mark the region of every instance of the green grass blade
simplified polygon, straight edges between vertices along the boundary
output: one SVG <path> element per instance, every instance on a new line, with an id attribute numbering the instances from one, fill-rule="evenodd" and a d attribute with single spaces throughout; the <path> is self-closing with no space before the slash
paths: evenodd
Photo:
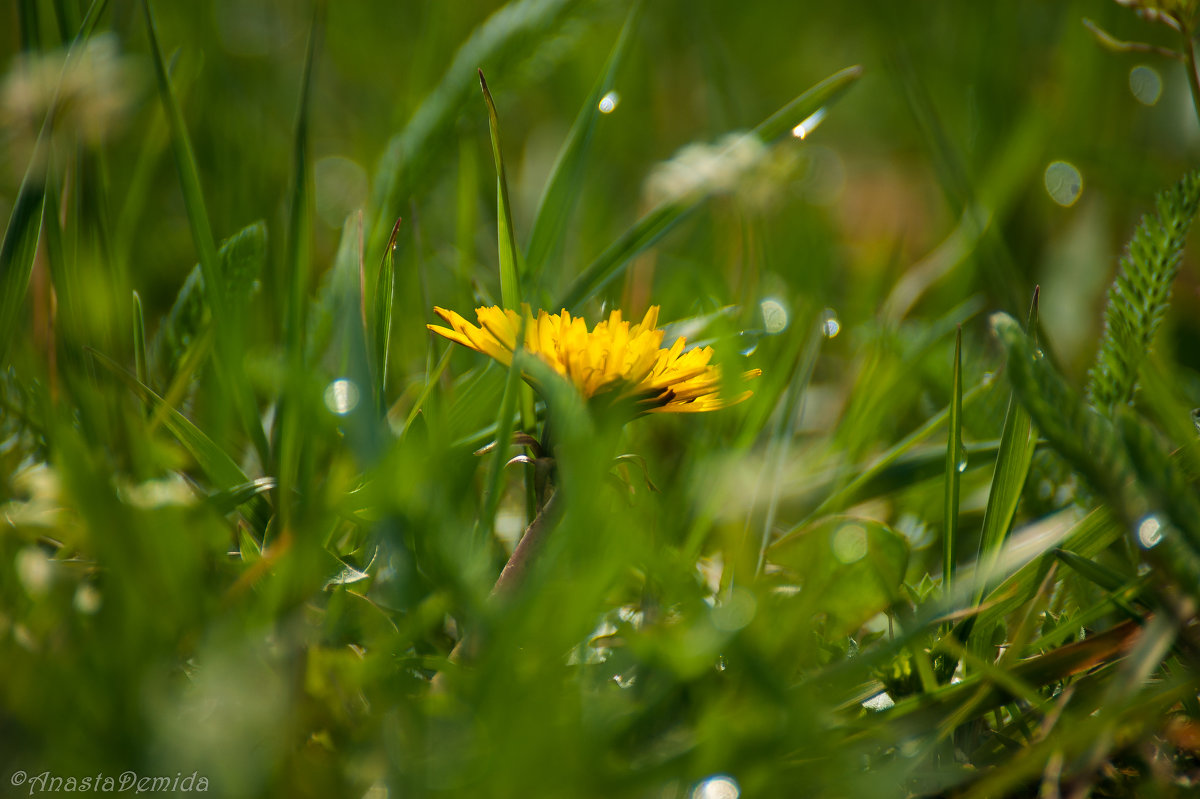
<path id="1" fill-rule="evenodd" d="M 200 429 L 176 410 L 166 405 L 161 397 L 114 361 L 96 350 L 88 350 L 92 357 L 122 382 L 148 406 L 163 417 L 165 426 L 187 451 L 217 491 L 233 491 L 242 486 L 253 483 L 230 456 Z M 265 530 L 272 513 L 266 501 L 257 491 L 245 498 L 247 518 L 261 534 Z"/>
<path id="2" fill-rule="evenodd" d="M 863 66 L 855 65 L 841 70 L 815 85 L 780 109 L 754 129 L 754 133 L 763 143 L 768 143 L 791 131 L 798 125 L 836 100 L 863 75 Z"/>
<path id="3" fill-rule="evenodd" d="M 5 358 L 13 342 L 14 335 L 20 328 L 20 318 L 34 263 L 42 222 L 45 194 L 44 178 L 37 164 L 42 149 L 39 145 L 18 192 L 0 248 L 0 359 Z"/>
<path id="4" fill-rule="evenodd" d="M 482 69 L 478 69 L 478 76 L 488 110 L 490 138 L 497 177 L 498 251 L 502 302 L 505 308 L 519 310 L 522 299 L 520 277 L 519 254 L 512 218 L 512 211 L 507 183 L 498 116 L 493 99 L 487 85 Z"/>
<path id="5" fill-rule="evenodd" d="M 597 122 L 602 115 L 599 106 L 601 100 L 613 87 L 618 72 L 623 63 L 644 4 L 638 0 L 630 11 L 598 81 L 578 114 L 558 155 L 537 208 L 525 257 L 525 273 L 531 281 L 538 281 L 546 265 L 560 250 L 570 217 L 580 194 L 579 186 Z"/>
<path id="6" fill-rule="evenodd" d="M 874 461 L 869 467 L 857 472 L 853 479 L 840 489 L 828 495 L 809 516 L 810 519 L 821 515 L 838 512 L 852 503 L 861 499 L 863 490 L 902 459 L 908 453 L 941 426 L 947 422 L 952 412 L 952 406 L 948 405 Z M 962 397 L 962 406 L 969 406 L 987 390 L 991 387 L 984 382 L 967 391 Z"/>
<path id="7" fill-rule="evenodd" d="M 143 0 L 142 4 L 160 98 L 167 118 L 171 141 L 192 236 L 206 284 L 206 293 L 214 319 L 219 327 L 228 316 L 220 270 L 219 259 L 200 183 L 198 170 L 182 113 L 171 86 L 148 0 Z"/>
<path id="8" fill-rule="evenodd" d="M 374 311 L 372 315 L 373 339 L 373 352 L 375 371 L 375 389 L 377 408 L 382 409 L 386 408 L 386 394 L 387 373 L 391 339 L 394 321 L 395 271 L 394 267 L 396 240 L 402 220 L 397 219 L 394 226 L 378 273 L 374 295 Z"/>
<path id="9" fill-rule="evenodd" d="M 289 222 L 283 281 L 286 291 L 284 314 L 284 359 L 287 371 L 284 378 L 287 394 L 281 401 L 275 465 L 277 472 L 282 530 L 289 531 L 298 520 L 300 515 L 295 499 L 303 491 L 306 414 L 309 409 L 305 397 L 308 369 L 306 346 L 306 331 L 313 223 L 312 169 L 309 142 L 309 114 L 312 73 L 319 32 L 319 21 L 315 16 L 309 34 L 299 97 L 293 144 L 291 184 L 288 214 Z"/>
<path id="10" fill-rule="evenodd" d="M 132 295 L 132 327 L 135 369 L 135 374 L 139 382 L 149 386 L 146 339 L 144 316 L 141 298 L 136 289 Z"/>
<path id="11" fill-rule="evenodd" d="M 293 140 L 292 167 L 288 205 L 288 223 L 283 285 L 287 287 L 284 314 L 285 351 L 290 368 L 303 369 L 305 360 L 306 315 L 311 267 L 311 254 L 313 227 L 312 169 L 309 139 L 310 98 L 313 66 L 319 34 L 318 22 L 315 18 L 308 39 Z"/>
<path id="12" fill-rule="evenodd" d="M 216 372 L 231 397 L 240 421 L 263 463 L 269 462 L 269 449 L 252 392 L 243 375 L 241 343 L 234 338 L 238 329 L 236 310 L 230 306 L 219 256 L 211 228 L 194 155 L 181 110 L 171 86 L 148 0 L 143 0 L 142 4 L 160 98 L 167 120 L 187 216 L 204 281 L 205 293 L 215 328 Z"/>
<path id="13" fill-rule="evenodd" d="M 447 367 L 454 350 L 454 346 L 449 346 L 445 351 L 431 371 L 427 380 L 408 415 L 398 438 L 403 439 L 420 413 L 426 401 Z"/>
<path id="14" fill-rule="evenodd" d="M 707 199 L 708 194 L 701 192 L 686 199 L 665 201 L 640 219 L 581 273 L 551 307 L 578 311 L 578 307 L 620 274 L 634 257 L 652 245 Z M 757 127 L 752 134 L 765 143 L 771 142 L 835 100 L 862 75 L 862 67 L 854 66 L 842 70 L 819 83 L 786 105 Z"/>
<path id="15" fill-rule="evenodd" d="M 454 140 L 452 132 L 457 119 L 469 101 L 475 78 L 474 69 L 487 65 L 495 77 L 508 75 L 515 60 L 526 57 L 552 38 L 556 30 L 579 4 L 579 0 L 518 0 L 502 7 L 476 28 L 457 51 L 439 84 L 423 101 L 402 132 L 390 139 L 375 176 L 371 205 L 374 210 L 368 230 L 368 241 L 378 242 L 406 205 L 406 193 L 424 187 L 438 160 L 435 155 L 439 148 Z M 372 249 L 367 252 L 368 258 L 380 257 L 381 253 Z"/>
<path id="16" fill-rule="evenodd" d="M 961 432 L 962 401 L 962 332 L 960 325 L 956 334 L 953 368 L 952 397 L 949 407 L 948 424 L 949 429 L 945 462 L 945 481 L 943 549 L 943 591 L 948 596 L 952 588 L 955 569 L 961 475 L 964 454 Z"/>
<path id="17" fill-rule="evenodd" d="M 986 506 L 977 561 L 985 564 L 998 552 L 1010 530 L 1029 471 L 1037 438 L 1030 416 L 1014 395 L 1009 401 L 1001 436 L 1001 443 Z M 1037 328 L 1039 291 L 1035 289 L 1026 329 L 1032 334 Z M 986 585 L 981 581 L 977 584 L 976 606 L 982 597 Z"/>

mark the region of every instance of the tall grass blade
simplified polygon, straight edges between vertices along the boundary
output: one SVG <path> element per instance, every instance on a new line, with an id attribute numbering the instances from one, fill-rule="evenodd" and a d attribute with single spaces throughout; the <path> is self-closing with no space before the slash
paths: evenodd
<path id="1" fill-rule="evenodd" d="M 215 329 L 216 373 L 231 397 L 240 421 L 264 464 L 269 461 L 269 449 L 253 395 L 243 373 L 241 343 L 234 338 L 238 331 L 236 310 L 231 306 L 199 179 L 199 174 L 181 110 L 171 86 L 148 0 L 143 0 L 142 5 L 160 99 L 166 115 L 187 216 L 204 281 L 205 294 Z"/>
<path id="2" fill-rule="evenodd" d="M 965 468 L 961 428 L 962 406 L 962 333 L 961 325 L 956 332 L 952 384 L 952 395 L 949 407 L 947 447 L 945 461 L 944 527 L 942 546 L 943 562 L 943 574 L 942 579 L 943 591 L 947 596 L 952 589 L 955 569 L 961 475 L 960 465 Z"/>
<path id="3" fill-rule="evenodd" d="M 375 176 L 371 205 L 374 210 L 368 230 L 368 242 L 381 241 L 384 232 L 402 212 L 406 203 L 406 194 L 423 187 L 438 160 L 435 156 L 439 148 L 455 138 L 450 134 L 462 110 L 469 102 L 477 67 L 488 66 L 495 76 L 504 76 L 513 62 L 537 52 L 578 5 L 581 0 L 517 0 L 502 7 L 475 29 L 455 54 L 438 86 L 425 98 L 402 132 L 390 139 Z M 378 258 L 377 250 L 368 250 L 367 258 Z"/>
<path id="4" fill-rule="evenodd" d="M 560 251 L 570 217 L 580 194 L 579 187 L 597 122 L 601 116 L 600 102 L 613 87 L 617 74 L 623 63 L 644 5 L 641 0 L 637 0 L 631 9 L 599 79 L 575 120 L 559 153 L 537 208 L 525 256 L 525 273 L 535 285 L 549 261 Z"/>
<path id="5" fill-rule="evenodd" d="M 501 294 L 504 307 L 519 310 L 522 297 L 520 277 L 519 254 L 512 218 L 512 210 L 509 195 L 501 139 L 498 115 L 482 69 L 478 69 L 478 76 L 488 112 L 490 137 L 497 178 L 498 245 Z"/>
<path id="6" fill-rule="evenodd" d="M 395 256 L 396 240 L 402 220 L 397 219 L 388 242 L 377 278 L 374 296 L 374 312 L 371 318 L 373 330 L 373 349 L 376 407 L 382 413 L 386 407 L 386 392 L 388 365 L 393 326 L 395 287 Z"/>
<path id="7" fill-rule="evenodd" d="M 145 385 L 149 385 L 145 327 L 143 307 L 139 293 L 135 290 L 132 295 L 132 328 L 135 374 L 139 382 Z"/>
<path id="8" fill-rule="evenodd" d="M 278 444 L 274 463 L 277 473 L 282 530 L 286 534 L 297 520 L 298 510 L 294 501 L 304 475 L 305 417 L 309 407 L 304 397 L 307 377 L 306 328 L 313 228 L 312 168 L 309 147 L 309 109 L 313 66 L 320 31 L 317 9 L 310 29 L 301 84 L 294 135 L 286 253 L 283 284 L 286 288 L 284 312 L 284 357 L 286 368 L 284 383 L 288 390 L 279 407 Z"/>
<path id="9" fill-rule="evenodd" d="M 18 192 L 0 247 L 0 359 L 5 358 L 12 344 L 15 332 L 19 329 L 23 306 L 33 268 L 42 222 L 45 194 L 44 178 L 36 162 L 42 157 L 39 146 Z"/>
<path id="10" fill-rule="evenodd" d="M 1014 395 L 1010 397 L 1001 436 L 1001 442 L 984 517 L 977 561 L 987 573 L 987 563 L 992 561 L 1009 533 L 1028 474 L 1036 444 L 1036 434 L 1029 414 Z M 1026 328 L 1031 336 L 1037 334 L 1039 289 L 1035 288 Z M 986 586 L 982 579 L 976 586 L 975 606 L 981 600 Z"/>

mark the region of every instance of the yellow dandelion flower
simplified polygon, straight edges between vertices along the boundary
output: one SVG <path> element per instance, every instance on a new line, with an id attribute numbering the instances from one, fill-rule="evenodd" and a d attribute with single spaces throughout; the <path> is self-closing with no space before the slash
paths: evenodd
<path id="1" fill-rule="evenodd" d="M 599 399 L 610 404 L 632 402 L 638 414 L 658 412 L 700 412 L 720 409 L 745 400 L 752 392 L 747 390 L 732 398 L 720 397 L 721 376 L 719 367 L 710 363 L 713 353 L 711 346 L 686 349 L 686 340 L 681 336 L 668 348 L 661 347 L 665 332 L 657 327 L 659 307 L 653 305 L 639 324 L 630 324 L 617 309 L 590 331 L 582 317 L 573 317 L 565 309 L 556 315 L 540 310 L 535 318 L 528 305 L 522 305 L 522 314 L 494 306 L 475 309 L 479 325 L 472 324 L 457 313 L 436 306 L 434 310 L 450 327 L 427 325 L 428 329 L 452 341 L 485 354 L 506 365 L 510 365 L 518 336 L 524 324 L 524 350 L 536 355 L 577 388 L 587 400 Z M 744 373 L 747 378 L 760 375 L 760 369 Z"/>

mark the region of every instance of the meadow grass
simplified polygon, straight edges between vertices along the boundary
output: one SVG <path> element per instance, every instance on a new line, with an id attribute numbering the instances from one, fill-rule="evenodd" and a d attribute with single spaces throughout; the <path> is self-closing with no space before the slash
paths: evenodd
<path id="1" fill-rule="evenodd" d="M 1196 3 L 1075 2 L 778 4 L 577 0 L 322 3 L 18 0 L 0 12 L 0 218 L 6 218 L 0 257 L 0 794 L 149 789 L 231 796 L 825 797 L 1188 796 L 1200 779 L 1200 571 L 1198 286 L 1186 239 L 1200 203 Z"/>

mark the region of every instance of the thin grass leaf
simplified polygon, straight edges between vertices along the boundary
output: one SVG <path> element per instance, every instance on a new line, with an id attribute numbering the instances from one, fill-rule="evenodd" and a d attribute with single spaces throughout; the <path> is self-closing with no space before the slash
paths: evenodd
<path id="1" fill-rule="evenodd" d="M 1156 214 L 1143 217 L 1130 242 L 1128 250 L 1121 259 L 1118 274 L 1109 291 L 1105 317 L 1105 329 L 1095 364 L 1089 374 L 1088 397 L 1094 406 L 1109 414 L 1117 406 L 1131 403 L 1136 392 L 1139 372 L 1170 301 L 1172 285 L 1181 265 L 1186 238 L 1200 205 L 1200 171 L 1186 174 L 1174 187 L 1156 196 Z"/>
<path id="2" fill-rule="evenodd" d="M 519 252 L 512 220 L 512 211 L 507 183 L 501 140 L 498 115 L 482 69 L 478 69 L 478 74 L 481 87 L 488 111 L 490 137 L 497 179 L 497 211 L 498 245 L 501 294 L 504 307 L 519 310 L 522 297 L 520 278 Z"/>
<path id="3" fill-rule="evenodd" d="M 171 86 L 151 10 L 149 0 L 143 0 L 142 4 L 160 98 L 165 112 L 188 219 L 205 283 L 211 313 L 219 328 L 229 314 L 224 296 L 224 281 L 221 276 L 219 259 L 199 179 L 199 174 L 181 110 Z"/>
<path id="4" fill-rule="evenodd" d="M 636 0 L 612 49 L 600 77 L 576 118 L 558 155 L 537 207 L 525 257 L 525 273 L 533 284 L 539 281 L 546 266 L 561 249 L 569 220 L 580 194 L 579 187 L 597 122 L 602 115 L 599 105 L 602 99 L 613 87 L 617 74 L 623 63 L 644 5 L 641 0 Z"/>
<path id="5" fill-rule="evenodd" d="M 145 328 L 144 316 L 141 298 L 136 290 L 132 295 L 132 331 L 134 350 L 135 374 L 139 382 L 145 385 L 149 385 Z"/>
<path id="6" fill-rule="evenodd" d="M 862 499 L 869 486 L 884 475 L 894 466 L 901 464 L 902 458 L 949 420 L 953 406 L 949 406 L 934 415 L 919 428 L 911 433 L 866 467 L 855 471 L 855 476 L 841 488 L 827 496 L 809 516 L 811 518 L 837 512 Z M 980 383 L 962 395 L 962 407 L 969 407 L 991 387 L 986 383 Z M 940 468 L 944 463 L 945 453 L 939 449 L 934 456 Z"/>
<path id="7" fill-rule="evenodd" d="M 129 388 L 150 408 L 163 414 L 164 424 L 191 456 L 217 492 L 231 492 L 254 483 L 226 452 L 182 414 L 165 404 L 161 397 L 114 361 L 98 351 L 88 349 L 90 355 Z M 244 501 L 247 518 L 260 534 L 264 532 L 271 517 L 271 508 L 259 492 L 251 492 Z"/>
<path id="8" fill-rule="evenodd" d="M 1018 504 L 1028 475 L 1037 438 L 1029 414 L 1015 396 L 1010 396 L 1001 436 L 1001 447 L 998 455 L 985 511 L 977 560 L 982 563 L 994 557 L 999 551 L 1011 528 Z M 1032 336 L 1037 329 L 1039 290 L 1035 288 L 1026 328 Z M 976 605 L 982 597 L 985 586 L 981 583 L 977 586 Z"/>
<path id="9" fill-rule="evenodd" d="M 13 342 L 15 332 L 20 329 L 21 313 L 33 268 L 42 222 L 45 194 L 42 176 L 36 162 L 41 155 L 39 146 L 20 186 L 0 247 L 0 360 L 6 357 Z"/>
<path id="10" fill-rule="evenodd" d="M 1127 485 L 1132 473 L 1124 448 L 1111 422 L 1083 403 L 1082 399 L 1053 368 L 1012 317 L 1001 312 L 991 316 L 991 325 L 1008 352 L 1006 372 L 1017 396 L 1037 427 L 1056 450 L 1103 496 L 1107 497 L 1119 517 L 1127 517 L 1130 504 Z"/>
<path id="11" fill-rule="evenodd" d="M 944 530 L 942 539 L 943 571 L 942 581 L 944 593 L 949 594 L 952 589 L 957 559 L 956 552 L 961 474 L 960 465 L 965 467 L 961 431 L 962 401 L 962 365 L 961 361 L 962 331 L 960 326 L 956 331 L 952 384 L 952 397 L 949 407 L 947 444 L 945 462 Z"/>
<path id="12" fill-rule="evenodd" d="M 426 401 L 447 367 L 454 350 L 453 346 L 448 346 L 430 373 L 429 377 L 413 405 L 405 421 L 402 429 L 398 437 L 402 440 L 406 435 L 422 409 Z"/>
<path id="13" fill-rule="evenodd" d="M 231 397 L 239 419 L 262 461 L 268 463 L 269 449 L 254 397 L 244 376 L 239 342 L 234 339 L 236 332 L 236 311 L 230 304 L 217 248 L 213 236 L 193 151 L 180 107 L 171 86 L 148 0 L 143 0 L 142 5 L 160 99 L 166 116 L 186 211 L 204 282 L 205 293 L 215 329 L 216 373 Z"/>
<path id="14" fill-rule="evenodd" d="M 579 4 L 581 0 L 519 0 L 503 6 L 475 29 L 455 54 L 438 85 L 423 101 L 403 130 L 390 140 L 375 175 L 371 206 L 374 210 L 368 230 L 368 242 L 382 241 L 384 232 L 406 207 L 406 193 L 422 188 L 438 161 L 434 154 L 455 136 L 451 135 L 455 123 L 470 100 L 477 68 L 487 66 L 495 76 L 505 77 L 513 62 L 539 52 Z M 382 254 L 370 249 L 366 257 L 374 259 Z"/>
<path id="15" fill-rule="evenodd" d="M 624 270 L 634 257 L 652 245 L 699 206 L 709 196 L 705 191 L 683 199 L 665 201 L 640 219 L 587 267 L 551 306 L 577 312 L 580 306 Z M 786 105 L 757 127 L 751 134 L 764 143 L 769 143 L 833 102 L 862 75 L 862 66 L 852 66 L 832 75 Z"/>
<path id="16" fill-rule="evenodd" d="M 62 78 L 49 105 L 50 110 L 40 129 L 0 244 L 0 360 L 5 359 L 13 342 L 14 335 L 20 328 L 21 311 L 30 280 L 45 208 L 46 180 L 45 172 L 49 137 L 52 132 Z M 82 46 L 91 35 L 99 18 L 107 6 L 107 0 L 93 0 L 69 49 L 63 67 L 63 75 L 70 69 Z M 23 6 L 22 23 L 33 24 L 36 3 Z M 27 50 L 36 44 L 36 32 L 22 30 L 29 37 L 23 41 Z"/>
<path id="17" fill-rule="evenodd" d="M 287 393 L 280 403 L 278 441 L 274 462 L 277 473 L 282 529 L 286 534 L 296 522 L 299 510 L 295 501 L 304 471 L 305 430 L 307 405 L 303 398 L 307 373 L 306 333 L 313 224 L 312 170 L 309 143 L 310 98 L 313 66 L 320 31 L 317 9 L 310 28 L 299 97 L 293 144 L 291 186 L 289 200 L 287 242 L 282 285 L 286 286 L 284 305 L 284 359 L 286 366 L 285 384 Z"/>
<path id="18" fill-rule="evenodd" d="M 394 323 L 395 269 L 394 265 L 396 241 L 402 220 L 397 219 L 393 227 L 378 275 L 374 295 L 374 312 L 371 317 L 371 325 L 373 332 L 374 373 L 376 405 L 378 409 L 386 408 L 386 386 L 391 337 Z"/>

